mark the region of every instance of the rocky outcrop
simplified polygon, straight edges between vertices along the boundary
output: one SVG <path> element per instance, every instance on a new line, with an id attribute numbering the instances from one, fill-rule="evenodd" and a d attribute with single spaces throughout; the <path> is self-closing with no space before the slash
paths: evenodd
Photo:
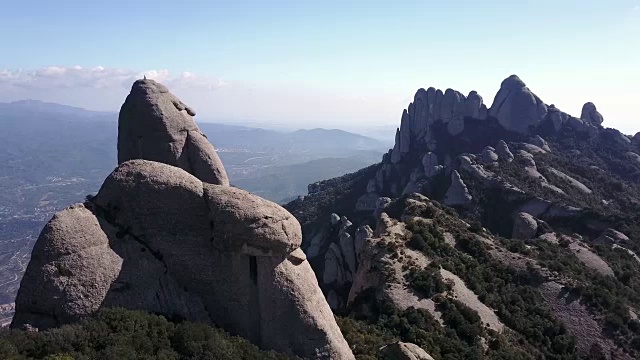
<path id="1" fill-rule="evenodd" d="M 135 82 L 120 111 L 118 123 L 118 164 L 134 159 L 143 159 L 160 162 L 179 167 L 195 176 L 202 181 L 209 183 L 221 185 L 229 185 L 229 181 L 225 170 L 214 148 L 208 141 L 193 119 L 195 112 L 176 97 L 163 85 L 153 80 L 146 79 Z"/>
<path id="2" fill-rule="evenodd" d="M 563 127 L 568 121 L 570 117 L 570 115 L 562 111 L 555 107 L 552 103 L 548 108 L 547 118 L 551 125 L 552 129 L 556 132 L 560 131 Z"/>
<path id="3" fill-rule="evenodd" d="M 421 162 L 423 166 L 424 171 L 424 175 L 428 178 L 430 178 L 436 175 L 441 171 L 443 167 L 438 164 L 438 160 L 437 155 L 431 152 L 427 152 L 423 157 Z"/>
<path id="4" fill-rule="evenodd" d="M 487 165 L 490 165 L 495 163 L 498 161 L 499 157 L 494 148 L 492 147 L 488 146 L 486 147 L 485 147 L 482 153 L 482 162 Z"/>
<path id="5" fill-rule="evenodd" d="M 342 285 L 346 282 L 351 280 L 347 267 L 343 259 L 342 252 L 339 245 L 335 243 L 331 243 L 329 248 L 324 257 L 324 270 L 322 280 L 324 284 L 330 284 L 335 283 L 338 285 Z"/>
<path id="6" fill-rule="evenodd" d="M 547 106 L 534 94 L 527 88 L 525 83 L 516 75 L 512 75 L 503 81 L 499 90 L 489 111 L 489 115 L 496 118 L 504 128 L 510 130 L 522 133 L 528 132 L 530 126 L 539 124 L 545 117 L 547 113 Z"/>
<path id="7" fill-rule="evenodd" d="M 515 216 L 513 229 L 512 238 L 524 240 L 529 239 L 535 239 L 538 228 L 538 224 L 535 218 L 529 214 L 524 212 L 520 212 Z"/>
<path id="8" fill-rule="evenodd" d="M 374 211 L 374 217 L 377 218 L 383 213 L 388 205 L 392 202 L 391 198 L 387 197 L 383 197 L 379 198 L 376 205 L 376 209 Z"/>
<path id="9" fill-rule="evenodd" d="M 472 199 L 466 186 L 461 178 L 459 173 L 455 169 L 451 175 L 451 184 L 445 195 L 444 203 L 449 206 L 459 206 L 468 204 Z"/>
<path id="10" fill-rule="evenodd" d="M 406 153 L 411 149 L 425 145 L 431 151 L 435 150 L 436 143 L 430 126 L 437 121 L 445 123 L 448 133 L 453 137 L 464 131 L 464 124 L 465 118 L 485 119 L 487 115 L 487 109 L 483 102 L 482 97 L 472 90 L 467 98 L 461 93 L 452 89 L 441 91 L 431 87 L 426 90 L 420 88 L 414 96 L 414 100 L 402 114 L 400 128 L 397 129 L 395 145 L 390 154 L 390 162 L 395 164 L 401 161 Z"/>
<path id="11" fill-rule="evenodd" d="M 508 146 L 505 141 L 501 140 L 496 144 L 495 150 L 500 159 L 504 161 L 509 162 L 513 161 L 514 157 L 513 153 L 510 150 Z"/>
<path id="12" fill-rule="evenodd" d="M 119 307 L 146 311 L 203 323 L 214 324 L 248 339 L 261 347 L 307 358 L 338 359 L 354 359 L 352 354 L 319 287 L 312 269 L 301 249 L 301 228 L 295 218 L 279 205 L 225 184 L 222 165 L 209 161 L 214 147 L 199 146 L 190 161 L 201 159 L 200 165 L 190 165 L 184 170 L 182 159 L 192 150 L 182 151 L 175 163 L 172 151 L 162 152 L 181 142 L 165 134 L 174 134 L 167 129 L 181 129 L 194 111 L 188 109 L 157 83 L 136 82 L 120 117 L 120 126 L 125 127 L 139 115 L 154 131 L 147 137 L 145 128 L 138 129 L 144 140 L 135 156 L 149 156 L 158 161 L 163 155 L 170 164 L 139 159 L 124 161 L 107 178 L 95 198 L 89 202 L 72 206 L 56 214 L 43 229 L 36 243 L 16 300 L 16 312 L 11 327 L 29 326 L 44 329 L 76 321 L 102 308 Z M 127 136 L 120 136 L 121 155 L 127 154 Z M 161 120 L 166 128 L 155 123 Z M 176 109 L 167 109 L 169 103 Z"/>
<path id="13" fill-rule="evenodd" d="M 595 241 L 596 244 L 613 245 L 611 244 L 623 245 L 629 242 L 629 238 L 624 234 L 616 230 L 611 228 L 606 228 L 601 234 Z"/>
<path id="14" fill-rule="evenodd" d="M 550 167 L 545 170 L 564 181 L 563 182 L 582 192 L 586 194 L 591 194 L 592 190 L 585 185 L 583 183 L 556 169 Z"/>
<path id="15" fill-rule="evenodd" d="M 597 110 L 595 104 L 588 102 L 583 105 L 580 118 L 581 119 L 590 123 L 594 125 L 601 125 L 603 122 L 603 117 Z"/>
<path id="16" fill-rule="evenodd" d="M 412 343 L 405 343 L 400 341 L 384 346 L 381 351 L 385 359 L 392 360 L 433 360 L 433 358 L 420 347 Z"/>
<path id="17" fill-rule="evenodd" d="M 467 117 L 477 119 L 485 119 L 487 116 L 487 107 L 483 102 L 483 98 L 475 91 L 471 91 L 468 96 L 466 101 L 465 108 L 463 113 L 464 117 Z"/>
<path id="18" fill-rule="evenodd" d="M 543 138 L 538 135 L 536 135 L 532 140 L 532 144 L 542 149 L 547 152 L 551 152 L 551 150 L 547 142 Z"/>

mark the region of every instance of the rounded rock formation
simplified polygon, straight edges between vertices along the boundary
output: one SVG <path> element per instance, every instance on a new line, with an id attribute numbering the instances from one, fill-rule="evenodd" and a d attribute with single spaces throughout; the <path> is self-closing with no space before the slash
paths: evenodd
<path id="1" fill-rule="evenodd" d="M 512 75 L 503 81 L 499 90 L 489 111 L 489 115 L 496 118 L 505 129 L 522 133 L 529 132 L 529 126 L 538 125 L 545 117 L 547 113 L 547 106 L 534 94 L 527 88 L 525 83 L 516 75 Z"/>
<path id="2" fill-rule="evenodd" d="M 226 172 L 214 148 L 208 141 L 193 119 L 195 112 L 176 97 L 163 85 L 153 80 L 146 79 L 135 82 L 120 111 L 118 123 L 118 164 L 134 159 L 144 159 L 163 163 L 179 167 L 195 176 L 202 181 L 214 184 L 228 186 L 229 182 Z"/>
<path id="3" fill-rule="evenodd" d="M 603 122 L 603 117 L 597 110 L 595 105 L 591 102 L 586 102 L 583 106 L 581 113 L 581 119 L 590 123 L 594 125 L 601 125 Z"/>

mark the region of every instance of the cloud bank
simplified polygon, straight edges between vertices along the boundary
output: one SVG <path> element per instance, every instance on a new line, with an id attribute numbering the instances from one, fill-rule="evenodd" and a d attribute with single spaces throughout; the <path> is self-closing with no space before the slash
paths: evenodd
<path id="1" fill-rule="evenodd" d="M 228 81 L 221 78 L 185 72 L 175 74 L 167 70 L 153 70 L 139 71 L 98 66 L 94 67 L 73 66 L 69 67 L 51 66 L 32 70 L 0 70 L 0 102 L 34 99 L 82 107 L 93 110 L 108 111 L 117 111 L 128 93 L 132 82 L 144 76 L 162 82 L 186 103 L 195 108 L 200 119 L 223 121 L 241 120 L 295 128 L 312 127 L 337 127 L 345 129 L 355 129 L 384 124 L 394 124 L 399 120 L 401 112 L 411 98 L 407 96 L 374 96 L 331 93 L 295 86 L 273 86 L 266 84 L 259 85 Z"/>

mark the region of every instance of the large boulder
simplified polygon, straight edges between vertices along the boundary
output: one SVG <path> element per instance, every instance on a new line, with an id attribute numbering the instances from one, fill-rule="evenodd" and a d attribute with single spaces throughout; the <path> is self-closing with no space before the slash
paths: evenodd
<path id="1" fill-rule="evenodd" d="M 153 80 L 143 79 L 135 82 L 120 111 L 118 123 L 118 164 L 134 159 L 143 159 L 155 161 L 179 167 L 195 176 L 202 181 L 220 185 L 229 185 L 229 181 L 225 170 L 213 146 L 208 141 L 193 119 L 195 111 L 186 105 L 175 96 L 163 85 Z"/>
<path id="2" fill-rule="evenodd" d="M 591 102 L 586 102 L 583 106 L 581 113 L 581 119 L 589 122 L 594 125 L 601 125 L 603 121 L 603 117 L 597 110 L 595 105 Z"/>
<path id="3" fill-rule="evenodd" d="M 497 119 L 505 129 L 522 133 L 528 132 L 530 126 L 539 124 L 545 117 L 547 113 L 547 106 L 533 93 L 527 88 L 525 83 L 516 75 L 512 75 L 503 81 L 499 90 L 489 111 L 489 115 Z"/>
<path id="4" fill-rule="evenodd" d="M 613 244 L 625 244 L 629 242 L 629 238 L 624 234 L 616 230 L 611 228 L 606 228 L 601 234 L 595 241 L 598 244 L 612 245 Z"/>
<path id="5" fill-rule="evenodd" d="M 547 142 L 543 138 L 538 135 L 536 135 L 532 140 L 532 144 L 542 149 L 547 152 L 551 152 L 551 150 Z"/>
<path id="6" fill-rule="evenodd" d="M 487 145 L 482 152 L 482 162 L 485 164 L 492 164 L 498 161 L 499 157 L 494 148 L 488 146 Z"/>

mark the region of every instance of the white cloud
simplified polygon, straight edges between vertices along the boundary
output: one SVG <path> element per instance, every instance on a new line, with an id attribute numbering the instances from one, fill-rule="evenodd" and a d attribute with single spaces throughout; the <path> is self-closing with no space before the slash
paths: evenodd
<path id="1" fill-rule="evenodd" d="M 172 74 L 167 70 L 150 70 L 139 72 L 127 69 L 109 68 L 98 66 L 91 68 L 76 65 L 71 67 L 50 66 L 33 70 L 13 70 L 5 69 L 0 71 L 0 87 L 6 91 L 12 87 L 28 88 L 33 90 L 80 88 L 116 88 L 120 87 L 129 88 L 132 82 L 144 76 L 164 83 L 168 86 L 187 87 L 216 88 L 220 83 L 220 79 L 200 76 L 190 72 L 186 72 L 176 75 Z"/>

